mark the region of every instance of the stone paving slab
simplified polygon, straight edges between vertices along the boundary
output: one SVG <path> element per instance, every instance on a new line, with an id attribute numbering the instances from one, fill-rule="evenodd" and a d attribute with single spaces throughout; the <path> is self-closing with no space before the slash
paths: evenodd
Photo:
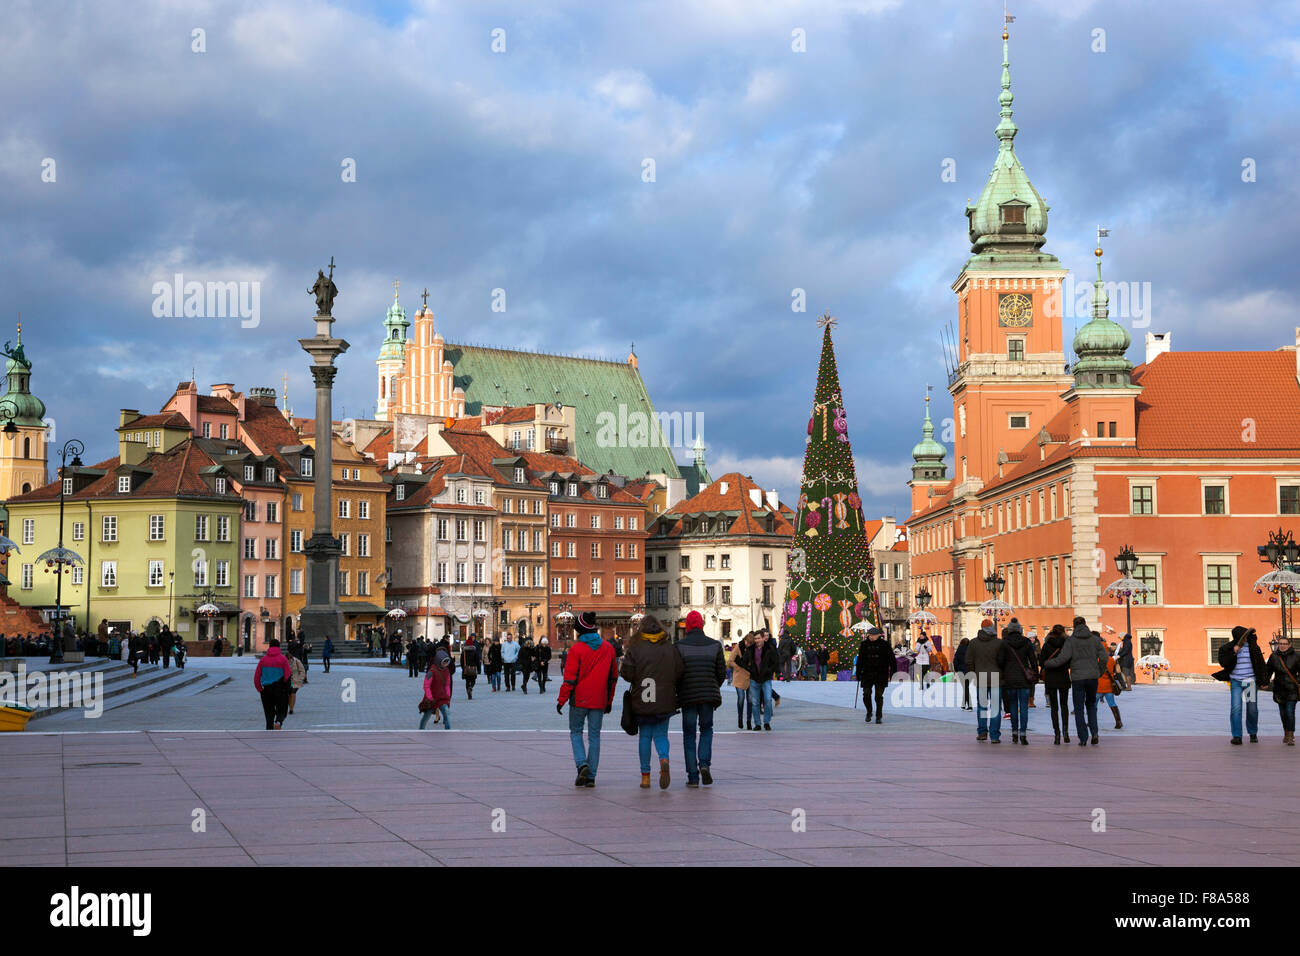
<path id="1" fill-rule="evenodd" d="M 673 786 L 640 790 L 635 743 L 616 730 L 604 736 L 597 788 L 576 790 L 567 740 L 550 734 L 393 731 L 387 734 L 333 732 L 114 733 L 0 737 L 0 767 L 19 773 L 27 789 L 8 789 L 7 816 L 0 824 L 0 856 L 10 865 L 190 866 L 263 865 L 595 865 L 1150 866 L 1155 865 L 1288 866 L 1300 861 L 1300 827 L 1277 827 L 1300 807 L 1294 784 L 1296 751 L 1274 740 L 1238 748 L 1201 736 L 1104 737 L 1102 747 L 991 747 L 966 734 L 774 733 L 732 735 L 715 741 L 715 787 L 685 789 L 679 738 L 672 737 Z M 206 831 L 190 829 L 196 808 L 206 811 Z M 1097 810 L 1105 811 L 1105 832 L 1093 830 Z"/>

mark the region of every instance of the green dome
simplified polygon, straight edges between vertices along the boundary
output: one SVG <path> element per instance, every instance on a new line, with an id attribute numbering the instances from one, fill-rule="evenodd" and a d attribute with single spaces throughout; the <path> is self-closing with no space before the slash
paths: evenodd
<path id="1" fill-rule="evenodd" d="M 21 339 L 21 326 L 18 327 L 17 345 L 11 349 L 6 341 L 3 352 L 9 359 L 6 365 L 6 392 L 0 398 L 0 418 L 7 419 L 11 415 L 15 425 L 43 427 L 46 408 L 42 401 L 30 393 L 29 387 L 32 363 L 25 355 Z"/>
<path id="2" fill-rule="evenodd" d="M 942 479 L 946 473 L 946 467 L 943 462 L 946 452 L 946 448 L 933 438 L 934 429 L 929 412 L 929 396 L 927 395 L 924 421 L 922 426 L 923 438 L 912 450 L 913 463 L 913 479 L 919 480 Z"/>
<path id="3" fill-rule="evenodd" d="M 985 267 L 1007 264 L 1008 257 L 1023 256 L 1028 262 L 1051 267 L 1059 264 L 1055 257 L 1039 252 L 1045 242 L 1049 208 L 1029 179 L 1014 150 L 1014 139 L 1019 130 L 1012 118 L 1008 43 L 1004 33 L 1004 54 L 1002 66 L 1001 119 L 995 130 L 1000 146 L 992 171 L 977 201 L 966 207 L 973 256 L 967 267 L 981 260 Z"/>
<path id="4" fill-rule="evenodd" d="M 1095 387 L 1123 387 L 1131 384 L 1132 363 L 1124 356 L 1132 341 L 1128 330 L 1108 318 L 1108 296 L 1101 274 L 1101 262 L 1099 254 L 1094 290 L 1091 320 L 1078 330 L 1071 345 L 1078 358 L 1072 370 L 1076 386 Z"/>
<path id="5" fill-rule="evenodd" d="M 406 331 L 410 325 L 404 309 L 400 304 L 395 293 L 394 300 L 388 311 L 384 322 L 385 336 L 379 355 L 379 360 L 402 360 L 407 339 Z"/>

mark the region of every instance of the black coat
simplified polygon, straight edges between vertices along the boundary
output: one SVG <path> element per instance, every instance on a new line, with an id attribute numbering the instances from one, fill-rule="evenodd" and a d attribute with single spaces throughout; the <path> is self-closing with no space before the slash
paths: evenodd
<path id="1" fill-rule="evenodd" d="M 517 671 L 527 673 L 532 669 L 535 659 L 535 649 L 530 645 L 523 645 L 520 648 L 516 664 Z"/>
<path id="2" fill-rule="evenodd" d="M 486 672 L 489 674 L 494 674 L 500 672 L 503 666 L 501 647 L 499 643 L 494 643 L 488 648 Z"/>
<path id="3" fill-rule="evenodd" d="M 1007 628 L 1004 633 L 1001 644 L 997 649 L 997 660 L 1000 671 L 1001 687 L 1005 689 L 1023 689 L 1032 687 L 1037 681 L 1038 665 L 1033 646 L 1019 628 Z"/>
<path id="4" fill-rule="evenodd" d="M 631 686 L 630 708 L 639 717 L 659 717 L 673 714 L 677 708 L 676 688 L 684 670 L 682 658 L 675 646 L 665 636 L 657 641 L 638 639 L 630 643 L 620 665 L 620 674 Z"/>
<path id="5" fill-rule="evenodd" d="M 1251 664 L 1258 689 L 1267 687 L 1269 670 L 1265 663 L 1262 653 L 1257 640 L 1249 640 Z M 1236 668 L 1237 652 L 1237 645 L 1232 641 L 1228 641 L 1219 648 L 1218 659 L 1220 666 L 1230 674 Z"/>
<path id="6" fill-rule="evenodd" d="M 720 688 L 726 677 L 725 657 L 720 642 L 710 638 L 700 629 L 691 629 L 675 644 L 683 662 L 683 674 L 677 685 L 678 706 L 707 704 L 717 709 L 722 703 Z"/>
<path id="7" fill-rule="evenodd" d="M 1300 700 L 1300 689 L 1295 681 L 1300 680 L 1300 652 L 1293 648 L 1284 653 L 1274 652 L 1267 662 L 1269 681 L 1272 687 L 1272 694 L 1274 701 L 1280 703 Z"/>
<path id="8" fill-rule="evenodd" d="M 534 661 L 534 666 L 539 669 L 544 669 L 550 662 L 552 655 L 552 651 L 549 645 L 537 645 L 534 649 L 535 654 Z"/>
<path id="9" fill-rule="evenodd" d="M 871 685 L 887 682 L 896 671 L 897 664 L 892 649 L 884 638 L 878 638 L 874 640 L 864 639 L 859 647 L 857 659 L 857 672 L 855 676 L 860 684 Z"/>
<path id="10" fill-rule="evenodd" d="M 746 647 L 742 653 L 740 666 L 750 673 L 752 681 L 756 681 L 760 683 L 774 679 L 778 666 L 778 652 L 777 645 L 769 640 L 764 644 L 759 666 L 755 666 L 754 659 L 757 642 Z"/>
<path id="11" fill-rule="evenodd" d="M 1049 636 L 1043 645 L 1040 657 L 1040 664 L 1044 685 L 1047 690 L 1068 688 L 1071 683 L 1067 668 L 1046 668 L 1042 666 L 1045 662 L 1059 654 L 1065 645 L 1066 638 L 1064 634 L 1057 636 Z"/>

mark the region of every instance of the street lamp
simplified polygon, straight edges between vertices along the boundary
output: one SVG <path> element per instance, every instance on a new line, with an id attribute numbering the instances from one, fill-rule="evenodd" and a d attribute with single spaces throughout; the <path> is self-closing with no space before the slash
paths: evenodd
<path id="1" fill-rule="evenodd" d="M 992 598 L 997 599 L 1005 588 L 1006 584 L 1006 580 L 1001 574 L 996 571 L 992 571 L 984 578 L 984 582 L 986 589 Z"/>
<path id="2" fill-rule="evenodd" d="M 557 609 L 554 618 L 560 628 L 562 641 L 572 641 L 574 615 L 572 602 L 561 602 L 556 605 Z"/>
<path id="3" fill-rule="evenodd" d="M 84 450 L 84 444 L 75 439 L 69 439 L 62 447 L 60 453 L 61 464 L 59 471 L 59 527 L 57 548 L 37 558 L 46 562 L 48 572 L 52 567 L 56 576 L 56 591 L 55 634 L 51 649 L 50 664 L 58 664 L 64 662 L 63 625 L 61 607 L 61 592 L 64 569 L 83 563 L 80 556 L 63 547 L 63 525 L 66 482 L 64 476 L 65 470 L 70 467 L 74 474 L 83 464 L 79 456 Z M 71 451 L 72 459 L 69 467 L 67 459 Z M 6 432 L 13 423 L 11 418 Z"/>
<path id="4" fill-rule="evenodd" d="M 926 587 L 922 586 L 915 596 L 916 603 L 919 608 L 924 611 L 932 601 L 932 596 Z"/>
<path id="5" fill-rule="evenodd" d="M 1131 578 L 1136 568 L 1138 560 L 1131 546 L 1127 545 L 1113 558 L 1122 578 Z M 1126 634 L 1132 635 L 1131 617 L 1131 592 L 1126 592 L 1125 596 L 1126 616 Z"/>
<path id="6" fill-rule="evenodd" d="M 1267 590 L 1275 594 L 1281 610 L 1281 636 L 1289 639 L 1291 610 L 1297 600 L 1295 596 L 1300 586 L 1300 576 L 1297 572 L 1297 566 L 1300 562 L 1300 544 L 1295 541 L 1292 532 L 1280 528 L 1275 532 L 1270 531 L 1268 543 L 1257 548 L 1260 560 L 1271 565 L 1274 569 L 1256 581 L 1256 593 Z"/>
<path id="7" fill-rule="evenodd" d="M 175 570 L 169 571 L 169 597 L 168 620 L 168 629 L 171 630 L 173 619 L 174 597 L 174 584 Z M 89 629 L 89 619 L 87 622 L 87 629 Z"/>

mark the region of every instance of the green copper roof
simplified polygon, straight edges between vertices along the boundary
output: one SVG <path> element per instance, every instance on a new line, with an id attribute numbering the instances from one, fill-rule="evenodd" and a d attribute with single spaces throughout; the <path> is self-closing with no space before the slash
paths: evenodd
<path id="1" fill-rule="evenodd" d="M 649 472 L 677 477 L 682 474 L 670 448 L 638 440 L 635 413 L 646 415 L 642 426 L 650 437 L 660 435 L 654 407 L 637 369 L 628 363 L 447 343 L 444 357 L 454 365 L 454 383 L 465 390 L 467 415 L 478 415 L 484 405 L 516 407 L 541 403 L 557 403 L 575 407 L 576 430 L 574 456 L 590 469 L 638 478 Z M 625 422 L 618 440 L 603 448 L 597 435 L 610 419 L 599 417 L 608 411 L 616 422 Z M 682 412 L 684 441 L 687 417 L 694 421 L 692 413 Z"/>
<path id="2" fill-rule="evenodd" d="M 407 337 L 407 330 L 411 324 L 407 319 L 406 314 L 395 293 L 394 300 L 388 311 L 384 322 L 385 332 L 384 340 L 379 353 L 379 361 L 393 360 L 400 361 L 404 358 L 404 350 Z"/>
<path id="3" fill-rule="evenodd" d="M 1108 298 L 1101 272 L 1101 250 L 1097 249 L 1097 274 L 1094 287 L 1091 320 L 1076 332 L 1072 348 L 1079 358 L 1072 370 L 1077 387 L 1125 387 L 1131 384 L 1132 363 L 1124 356 L 1131 342 L 1129 331 L 1108 318 Z"/>
<path id="4" fill-rule="evenodd" d="M 46 409 L 42 401 L 29 392 L 32 363 L 25 355 L 21 339 L 21 325 L 17 333 L 17 344 L 11 348 L 6 341 L 3 354 L 9 357 L 6 367 L 6 377 L 7 391 L 0 398 L 0 413 L 6 419 L 11 413 L 14 424 L 43 428 Z"/>
<path id="5" fill-rule="evenodd" d="M 1003 37 L 1002 89 L 1000 94 L 1001 118 L 995 130 L 1000 146 L 990 176 L 977 201 L 966 207 L 973 255 L 966 265 L 967 269 L 987 269 L 1034 266 L 1057 269 L 1060 262 L 1053 256 L 1040 252 L 1047 229 L 1049 208 L 1030 181 L 1014 150 L 1014 139 L 1019 129 L 1013 121 L 1008 40 L 1005 31 Z"/>
<path id="6" fill-rule="evenodd" d="M 937 469 L 942 473 L 937 477 L 943 477 L 944 466 L 943 460 L 946 455 L 946 448 L 933 438 L 934 428 L 929 411 L 929 394 L 926 395 L 925 415 L 922 427 L 923 439 L 911 450 L 914 461 L 913 474 L 915 480 L 934 476 L 925 472 L 933 472 Z"/>
<path id="7" fill-rule="evenodd" d="M 681 476 L 686 480 L 686 494 L 688 498 L 697 494 L 712 483 L 705 460 L 706 447 L 702 441 L 702 436 L 697 433 L 692 451 L 693 455 L 693 464 L 680 466 Z"/>

